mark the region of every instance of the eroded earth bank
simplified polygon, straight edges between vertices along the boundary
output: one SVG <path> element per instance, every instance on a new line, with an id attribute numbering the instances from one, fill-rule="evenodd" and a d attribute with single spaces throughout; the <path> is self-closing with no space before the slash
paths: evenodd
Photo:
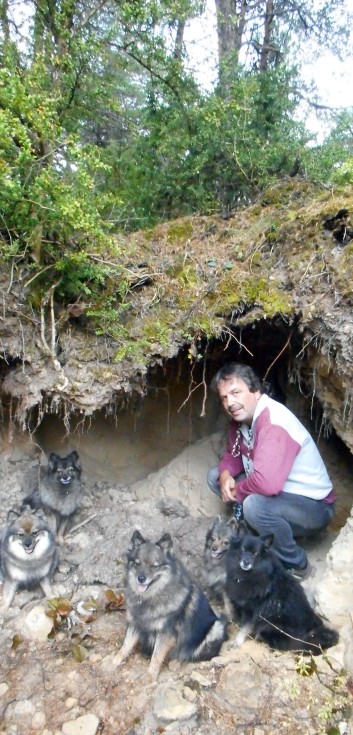
<path id="1" fill-rule="evenodd" d="M 232 647 L 237 628 L 231 624 L 230 637 L 217 659 L 201 664 L 166 663 L 156 685 L 146 680 L 148 662 L 136 653 L 118 672 L 112 663 L 124 636 L 125 620 L 123 597 L 125 555 L 133 531 L 138 528 L 145 537 L 157 540 L 165 530 L 171 532 L 175 550 L 198 581 L 204 585 L 202 558 L 205 535 L 211 518 L 225 509 L 206 489 L 205 475 L 208 467 L 216 462 L 224 443 L 226 426 L 214 396 L 207 395 L 205 417 L 200 417 L 204 396 L 190 397 L 189 386 L 176 375 L 169 386 L 169 398 L 162 382 L 149 398 L 125 409 L 117 420 L 99 416 L 86 428 L 79 427 L 67 437 L 64 423 L 58 416 L 48 415 L 31 438 L 17 430 L 9 441 L 8 428 L 4 424 L 1 448 L 1 521 L 4 528 L 8 508 L 18 504 L 51 450 L 63 455 L 76 448 L 83 464 L 84 500 L 72 523 L 73 528 L 60 552 L 61 559 L 54 586 L 56 596 L 64 600 L 54 602 L 54 614 L 39 592 L 19 592 L 1 628 L 0 699 L 2 714 L 2 732 L 12 735 L 107 734 L 208 733 L 269 735 L 273 733 L 349 733 L 351 701 L 351 558 L 351 462 L 348 450 L 336 436 L 320 437 L 319 444 L 339 495 L 337 515 L 327 534 L 307 547 L 315 574 L 304 583 L 309 598 L 340 632 L 340 645 L 313 659 L 270 651 L 265 645 L 248 640 L 238 649 Z M 289 404 L 315 429 L 310 419 L 310 405 L 299 392 L 288 390 Z"/>
<path id="2" fill-rule="evenodd" d="M 228 216 L 191 217 L 118 239 L 116 251 L 98 254 L 109 267 L 109 277 L 96 293 L 71 299 L 60 290 L 60 274 L 55 275 L 55 263 L 36 264 L 26 257 L 1 261 L 0 366 L 1 370 L 0 523 L 4 531 L 8 510 L 20 502 L 36 481 L 50 451 L 64 455 L 75 448 L 83 465 L 84 498 L 60 551 L 60 564 L 54 580 L 55 599 L 49 606 L 38 592 L 19 592 L 0 629 L 0 731 L 9 735 L 140 735 L 175 734 L 300 735 L 342 735 L 352 732 L 353 653 L 351 572 L 353 559 L 352 477 L 353 333 L 351 310 L 353 296 L 352 191 L 334 192 L 294 179 L 264 192 L 252 206 Z M 229 358 L 249 363 L 272 384 L 274 395 L 290 407 L 315 435 L 337 491 L 337 515 L 325 535 L 306 547 L 315 572 L 304 584 L 310 601 L 340 634 L 340 644 L 312 660 L 272 651 L 250 639 L 237 649 L 232 645 L 237 630 L 234 624 L 218 658 L 203 664 L 165 663 L 157 684 L 149 684 L 145 676 L 148 662 L 136 653 L 118 672 L 112 663 L 124 637 L 125 617 L 123 593 L 126 550 L 135 528 L 153 541 L 169 530 L 176 552 L 203 586 L 202 556 L 206 531 L 212 518 L 225 509 L 206 489 L 206 471 L 221 455 L 227 429 L 217 401 L 207 388 L 214 373 Z"/>

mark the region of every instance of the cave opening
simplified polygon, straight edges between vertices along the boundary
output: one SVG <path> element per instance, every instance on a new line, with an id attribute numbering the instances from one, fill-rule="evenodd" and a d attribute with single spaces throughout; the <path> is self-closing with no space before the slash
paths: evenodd
<path id="1" fill-rule="evenodd" d="M 289 323 L 285 318 L 277 317 L 271 320 L 261 318 L 241 327 L 229 322 L 219 338 L 206 339 L 202 337 L 181 349 L 176 357 L 151 367 L 146 375 L 142 393 L 134 391 L 129 395 L 117 395 L 116 402 L 86 418 L 74 412 L 69 415 L 59 400 L 51 401 L 45 398 L 46 409 L 32 411 L 29 423 L 30 440 L 43 457 L 53 451 L 63 455 L 74 448 L 78 451 L 85 471 L 90 477 L 129 486 L 159 472 L 188 448 L 217 432 L 226 433 L 227 423 L 217 397 L 210 388 L 211 380 L 218 368 L 228 361 L 248 363 L 269 384 L 273 397 L 287 405 L 300 419 L 315 437 L 334 480 L 342 487 L 339 524 L 342 525 L 350 511 L 351 503 L 348 487 L 351 468 L 351 454 L 324 417 L 323 411 L 310 383 L 306 366 L 305 337 L 296 323 Z M 20 441 L 21 432 L 16 431 L 14 441 Z"/>

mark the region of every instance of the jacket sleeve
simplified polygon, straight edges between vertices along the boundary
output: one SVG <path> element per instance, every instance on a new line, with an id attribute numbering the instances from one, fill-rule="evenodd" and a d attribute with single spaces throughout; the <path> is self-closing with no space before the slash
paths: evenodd
<path id="1" fill-rule="evenodd" d="M 236 435 L 238 428 L 235 422 L 232 422 L 230 428 L 228 436 L 227 447 L 225 452 L 219 464 L 219 474 L 224 470 L 228 470 L 231 476 L 235 477 L 244 471 L 241 453 L 238 457 L 233 457 L 231 452 L 235 441 Z M 241 439 L 242 442 L 242 436 Z"/>
<path id="2" fill-rule="evenodd" d="M 247 478 L 237 484 L 237 499 L 240 503 L 250 494 L 259 494 L 269 496 L 278 495 L 282 490 L 289 475 L 295 459 L 301 448 L 300 444 L 294 440 L 284 428 L 276 425 L 267 424 L 259 429 L 254 446 L 253 455 L 253 470 Z"/>

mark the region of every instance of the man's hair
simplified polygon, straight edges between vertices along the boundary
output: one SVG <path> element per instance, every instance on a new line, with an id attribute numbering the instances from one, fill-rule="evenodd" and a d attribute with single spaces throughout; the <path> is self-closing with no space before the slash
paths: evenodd
<path id="1" fill-rule="evenodd" d="M 218 371 L 213 378 L 211 384 L 211 388 L 217 392 L 218 386 L 220 381 L 226 381 L 232 378 L 237 378 L 242 380 L 247 386 L 250 392 L 260 391 L 262 393 L 267 392 L 266 387 L 251 367 L 247 365 L 239 363 L 232 362 L 226 364 L 221 368 Z"/>

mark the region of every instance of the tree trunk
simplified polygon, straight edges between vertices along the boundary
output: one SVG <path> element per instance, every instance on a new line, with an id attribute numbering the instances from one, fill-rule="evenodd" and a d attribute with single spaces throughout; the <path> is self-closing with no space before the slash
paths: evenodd
<path id="1" fill-rule="evenodd" d="M 10 30 L 8 14 L 8 0 L 3 0 L 0 4 L 0 19 L 1 27 L 4 39 L 4 43 L 8 43 L 10 40 Z"/>
<path id="2" fill-rule="evenodd" d="M 178 23 L 175 41 L 174 52 L 174 57 L 180 61 L 182 60 L 183 43 L 184 37 L 184 32 L 186 23 L 185 19 L 177 21 Z"/>
<path id="3" fill-rule="evenodd" d="M 259 68 L 260 72 L 265 72 L 268 68 L 269 65 L 270 51 L 274 50 L 271 45 L 273 29 L 274 15 L 274 0 L 267 0 L 266 4 L 264 22 L 264 30 L 263 43 L 261 47 Z"/>
<path id="4" fill-rule="evenodd" d="M 218 51 L 219 71 L 219 78 L 221 86 L 226 85 L 231 73 L 236 67 L 238 62 L 240 50 L 242 46 L 244 32 L 247 20 L 247 0 L 215 0 L 217 24 Z"/>

